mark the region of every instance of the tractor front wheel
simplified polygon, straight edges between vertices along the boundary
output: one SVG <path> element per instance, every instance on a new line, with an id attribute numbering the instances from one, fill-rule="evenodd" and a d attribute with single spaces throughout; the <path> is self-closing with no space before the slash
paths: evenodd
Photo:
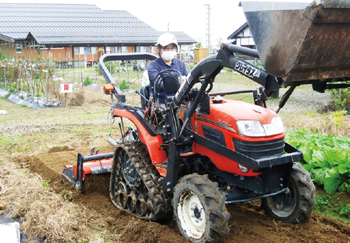
<path id="1" fill-rule="evenodd" d="M 300 163 L 294 162 L 293 165 L 292 170 L 289 181 L 288 187 L 286 192 L 275 196 L 262 199 L 262 206 L 265 210 L 267 214 L 285 222 L 298 224 L 307 222 L 310 218 L 314 207 L 316 202 L 315 199 L 315 187 L 312 181 L 308 172 L 302 167 Z"/>
<path id="2" fill-rule="evenodd" d="M 225 204 L 225 198 L 220 192 L 218 188 L 218 184 L 209 180 L 207 175 L 190 174 L 182 178 L 174 189 L 173 205 L 175 218 L 181 234 L 186 238 L 194 242 L 223 242 L 229 231 L 228 222 L 230 215 L 227 211 Z"/>

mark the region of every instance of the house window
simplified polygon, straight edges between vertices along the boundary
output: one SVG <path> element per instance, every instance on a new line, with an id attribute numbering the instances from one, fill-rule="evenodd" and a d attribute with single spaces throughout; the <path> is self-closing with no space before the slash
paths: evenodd
<path id="1" fill-rule="evenodd" d="M 86 47 L 86 54 L 91 54 L 91 47 Z"/>
<path id="2" fill-rule="evenodd" d="M 79 47 L 74 47 L 74 55 L 78 55 L 79 53 Z"/>
<path id="3" fill-rule="evenodd" d="M 139 52 L 147 52 L 146 48 L 147 50 L 146 46 L 136 46 L 136 50 L 137 54 Z"/>
<path id="4" fill-rule="evenodd" d="M 84 47 L 79 47 L 79 54 L 84 54 Z"/>
<path id="5" fill-rule="evenodd" d="M 107 54 L 110 53 L 116 53 L 117 47 L 113 46 L 107 46 L 106 48 L 106 52 Z"/>
<path id="6" fill-rule="evenodd" d="M 96 47 L 91 47 L 91 54 L 96 54 L 97 52 L 96 51 Z"/>
<path id="7" fill-rule="evenodd" d="M 126 46 L 122 46 L 121 49 L 121 53 L 127 53 L 128 51 L 127 52 L 127 47 Z"/>
<path id="8" fill-rule="evenodd" d="M 22 53 L 22 45 L 21 44 L 17 44 L 16 47 L 16 53 Z"/>

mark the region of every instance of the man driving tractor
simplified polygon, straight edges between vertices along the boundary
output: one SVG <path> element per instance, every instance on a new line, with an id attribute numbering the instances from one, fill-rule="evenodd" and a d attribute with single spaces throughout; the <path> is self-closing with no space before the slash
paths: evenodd
<path id="1" fill-rule="evenodd" d="M 164 33 L 159 37 L 156 45 L 158 48 L 158 53 L 159 57 L 153 61 L 148 65 L 148 71 L 150 82 L 149 91 L 151 97 L 159 97 L 159 103 L 165 104 L 165 98 L 164 87 L 160 87 L 156 94 L 154 94 L 154 88 L 155 80 L 159 72 L 169 69 L 178 70 L 182 77 L 183 78 L 189 74 L 186 68 L 185 63 L 181 60 L 175 58 L 177 52 L 178 46 L 177 39 L 173 34 L 169 33 Z"/>

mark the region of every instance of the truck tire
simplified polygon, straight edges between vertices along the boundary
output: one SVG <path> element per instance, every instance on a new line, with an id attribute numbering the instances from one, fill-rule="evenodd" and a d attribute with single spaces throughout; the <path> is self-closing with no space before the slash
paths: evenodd
<path id="1" fill-rule="evenodd" d="M 174 189 L 173 206 L 174 216 L 181 234 L 186 238 L 194 242 L 223 242 L 229 232 L 228 221 L 230 217 L 225 205 L 226 198 L 222 195 L 218 188 L 218 184 L 209 180 L 207 175 L 191 174 L 181 178 L 179 182 Z"/>
<path id="2" fill-rule="evenodd" d="M 307 222 L 310 218 L 314 207 L 316 202 L 315 195 L 315 187 L 308 172 L 304 169 L 300 163 L 294 162 L 293 165 L 292 170 L 289 181 L 288 188 L 287 192 L 283 196 L 283 204 L 277 204 L 276 201 L 277 196 L 270 197 L 262 199 L 262 206 L 265 210 L 267 214 L 285 222 L 298 224 Z"/>

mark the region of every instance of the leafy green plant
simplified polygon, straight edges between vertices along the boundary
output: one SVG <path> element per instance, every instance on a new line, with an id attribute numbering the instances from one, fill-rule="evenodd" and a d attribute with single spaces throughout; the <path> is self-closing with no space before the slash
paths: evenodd
<path id="1" fill-rule="evenodd" d="M 294 129 L 296 130 L 289 129 L 287 132 L 286 140 L 293 146 L 304 152 L 304 159 L 303 166 L 310 174 L 315 184 L 323 185 L 327 193 L 332 194 L 336 192 L 337 190 L 350 192 L 350 138 L 346 137 L 336 137 L 336 136 L 311 133 L 305 129 Z"/>
<path id="2" fill-rule="evenodd" d="M 40 73 L 34 73 L 33 78 L 36 79 L 40 79 Z"/>
<path id="3" fill-rule="evenodd" d="M 50 187 L 48 183 L 49 182 L 43 181 L 42 184 L 43 187 L 48 188 Z"/>
<path id="4" fill-rule="evenodd" d="M 195 48 L 202 48 L 202 44 L 203 43 L 199 42 L 195 44 Z"/>
<path id="5" fill-rule="evenodd" d="M 344 88 L 346 89 L 332 89 L 331 92 L 331 97 L 330 101 L 333 106 L 334 106 L 335 110 L 339 110 L 350 106 L 350 93 L 348 88 Z"/>
<path id="6" fill-rule="evenodd" d="M 12 93 L 16 92 L 16 84 L 12 83 L 14 84 L 11 84 L 8 88 L 9 92 L 13 92 Z"/>
<path id="7" fill-rule="evenodd" d="M 317 212 L 324 215 L 329 216 L 338 220 L 339 219 L 346 222 L 350 223 L 350 204 L 346 204 L 337 200 L 334 196 L 329 195 L 323 193 L 323 194 L 316 196 L 316 205 L 314 209 L 316 213 Z"/>
<path id="8" fill-rule="evenodd" d="M 5 58 L 5 56 L 3 52 L 1 50 L 0 53 L 0 60 L 4 60 Z"/>
<path id="9" fill-rule="evenodd" d="M 113 61 L 108 61 L 110 62 L 106 62 L 105 65 L 109 72 L 112 74 L 116 73 L 116 70 L 118 66 L 117 62 Z M 102 75 L 102 74 L 97 64 L 95 67 L 94 65 L 94 72 L 100 74 L 98 75 Z"/>
<path id="10" fill-rule="evenodd" d="M 93 70 L 94 68 L 94 73 L 97 73 L 98 75 L 102 75 L 102 74 L 97 64 L 96 66 L 94 66 Z"/>
<path id="11" fill-rule="evenodd" d="M 341 208 L 339 213 L 345 215 L 349 215 L 350 217 L 350 204 L 346 204 L 348 205 L 340 205 L 340 209 Z"/>
<path id="12" fill-rule="evenodd" d="M 130 85 L 125 81 L 125 78 L 119 86 L 121 90 L 129 89 Z"/>
<path id="13" fill-rule="evenodd" d="M 60 193 L 65 200 L 72 201 L 73 199 L 73 193 L 70 191 L 66 189 L 65 189 L 60 192 Z"/>
<path id="14" fill-rule="evenodd" d="M 340 127 L 345 117 L 343 116 L 348 112 L 345 110 L 342 110 L 333 112 L 332 113 L 337 127 Z"/>
<path id="15" fill-rule="evenodd" d="M 86 77 L 84 81 L 83 82 L 83 86 L 87 86 L 93 83 L 92 80 L 91 81 L 89 77 Z"/>

